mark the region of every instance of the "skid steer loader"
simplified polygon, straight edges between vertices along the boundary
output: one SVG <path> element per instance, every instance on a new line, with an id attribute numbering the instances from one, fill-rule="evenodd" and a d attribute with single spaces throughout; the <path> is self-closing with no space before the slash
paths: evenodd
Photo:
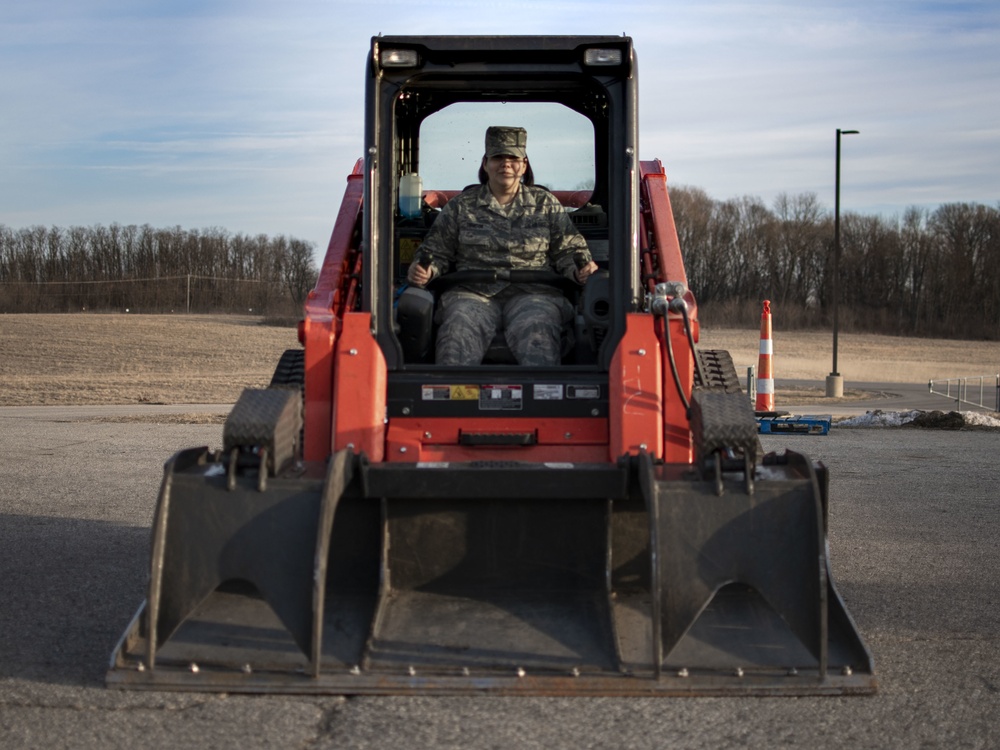
<path id="1" fill-rule="evenodd" d="M 243 692 L 636 695 L 856 694 L 876 690 L 872 659 L 833 584 L 827 556 L 827 471 L 797 452 L 760 455 L 755 417 L 727 352 L 700 350 L 697 305 L 687 283 L 661 162 L 638 159 L 636 57 L 628 37 L 381 37 L 372 38 L 367 74 L 364 156 L 351 172 L 319 278 L 305 305 L 298 349 L 284 353 L 269 388 L 244 391 L 224 425 L 222 450 L 183 449 L 167 462 L 153 525 L 148 595 L 113 652 L 106 683 L 118 688 Z M 577 314 L 566 326 L 563 362 L 552 368 L 513 365 L 501 342 L 474 368 L 434 364 L 436 290 L 406 287 L 406 269 L 441 209 L 475 174 L 488 125 L 526 125 L 535 174 L 560 200 L 600 268 L 584 285 L 565 291 Z M 537 281 L 537 271 L 509 271 L 497 277 Z"/>

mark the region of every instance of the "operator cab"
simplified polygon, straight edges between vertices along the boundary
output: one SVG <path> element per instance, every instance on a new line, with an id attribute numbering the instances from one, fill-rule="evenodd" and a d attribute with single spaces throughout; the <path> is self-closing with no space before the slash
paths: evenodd
<path id="1" fill-rule="evenodd" d="M 391 375 L 453 369 L 434 364 L 435 306 L 451 272 L 439 275 L 425 291 L 407 285 L 406 274 L 427 234 L 447 202 L 478 181 L 486 128 L 493 125 L 524 127 L 529 135 L 527 154 L 536 185 L 545 187 L 556 196 L 585 240 L 599 269 L 582 287 L 570 282 L 565 292 L 576 312 L 564 331 L 563 357 L 558 370 L 582 369 L 605 374 L 626 325 L 624 313 L 641 306 L 644 292 L 638 270 L 637 176 L 634 60 L 628 37 L 547 37 L 546 46 L 524 37 L 376 37 L 367 97 L 364 226 L 359 227 L 370 262 L 365 263 L 361 308 L 373 312 L 373 330 Z M 477 372 L 514 370 L 514 361 L 501 336 Z"/>
<path id="2" fill-rule="evenodd" d="M 414 152 L 420 155 L 420 172 L 404 173 L 398 176 L 393 260 L 394 320 L 406 364 L 433 364 L 436 298 L 470 271 L 436 277 L 426 290 L 406 283 L 407 270 L 418 255 L 421 243 L 444 206 L 475 178 L 483 155 L 483 134 L 492 122 L 516 123 L 527 129 L 531 137 L 528 157 L 537 183 L 555 194 L 586 241 L 594 260 L 601 269 L 583 287 L 555 273 L 549 281 L 568 297 L 576 314 L 563 328 L 563 363 L 594 365 L 607 328 L 608 306 L 608 255 L 607 216 L 602 207 L 591 202 L 595 182 L 594 126 L 586 117 L 556 102 L 458 102 L 432 114 L 421 122 Z M 485 364 L 517 365 L 500 330 L 486 354 Z"/>
<path id="3" fill-rule="evenodd" d="M 635 61 L 628 37 L 547 37 L 544 46 L 528 37 L 407 37 L 375 37 L 367 93 L 364 222 L 359 228 L 365 256 L 359 309 L 371 312 L 371 328 L 384 357 L 387 371 L 386 417 L 392 431 L 414 420 L 475 416 L 537 419 L 586 418 L 597 435 L 607 432 L 609 367 L 626 327 L 626 313 L 641 307 L 645 290 L 639 278 L 638 180 Z M 529 133 L 527 155 L 537 184 L 553 192 L 583 236 L 599 269 L 583 286 L 566 290 L 576 312 L 564 332 L 563 359 L 556 367 L 516 366 L 501 335 L 479 366 L 470 367 L 438 365 L 434 360 L 436 290 L 449 274 L 443 274 L 425 291 L 406 285 L 406 272 L 443 207 L 466 187 L 477 183 L 487 127 L 495 125 L 524 127 Z M 576 427 L 558 432 L 559 441 L 585 439 Z"/>

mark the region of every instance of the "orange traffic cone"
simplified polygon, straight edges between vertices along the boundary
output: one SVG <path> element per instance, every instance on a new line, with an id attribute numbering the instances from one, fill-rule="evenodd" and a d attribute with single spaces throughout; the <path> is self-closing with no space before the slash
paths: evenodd
<path id="1" fill-rule="evenodd" d="M 759 356 L 757 378 L 757 393 L 755 405 L 755 412 L 773 412 L 775 408 L 774 395 L 774 385 L 772 365 L 772 331 L 770 305 L 770 300 L 764 300 L 761 318 Z"/>

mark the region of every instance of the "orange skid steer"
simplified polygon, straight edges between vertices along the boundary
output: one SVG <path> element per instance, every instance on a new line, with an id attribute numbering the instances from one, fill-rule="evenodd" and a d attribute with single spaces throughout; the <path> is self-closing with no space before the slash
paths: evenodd
<path id="1" fill-rule="evenodd" d="M 636 57 L 628 37 L 373 37 L 367 65 L 365 154 L 351 173 L 319 278 L 306 304 L 298 335 L 303 347 L 284 353 L 268 389 L 246 389 L 224 424 L 222 450 L 185 449 L 168 460 L 153 524 L 148 595 L 114 651 L 106 681 L 114 688 L 237 692 L 636 695 L 855 694 L 876 690 L 871 657 L 835 588 L 827 559 L 827 471 L 798 453 L 760 455 L 755 417 L 727 352 L 700 350 L 696 300 L 689 290 L 661 163 L 638 160 Z M 533 171 L 563 205 L 600 269 L 581 287 L 539 269 L 444 273 L 424 290 L 406 285 L 407 267 L 443 207 L 473 178 L 487 125 L 526 126 Z M 563 360 L 554 367 L 518 367 L 500 338 L 477 367 L 434 363 L 435 303 L 448 282 L 479 281 L 497 279 L 559 285 L 576 312 L 564 331 Z"/>

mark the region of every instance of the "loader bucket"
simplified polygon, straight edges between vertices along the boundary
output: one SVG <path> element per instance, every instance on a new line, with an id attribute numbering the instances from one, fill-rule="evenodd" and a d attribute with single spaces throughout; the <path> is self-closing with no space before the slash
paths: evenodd
<path id="1" fill-rule="evenodd" d="M 290 471 L 261 483 L 252 470 L 231 471 L 226 457 L 201 450 L 181 452 L 167 464 L 155 524 L 149 596 L 115 650 L 107 679 L 111 687 L 239 692 L 628 695 L 861 694 L 875 690 L 872 661 L 834 587 L 825 558 L 825 469 L 800 455 L 770 456 L 749 475 L 729 468 L 716 480 L 691 477 L 686 466 L 657 465 L 644 455 L 609 464 L 544 464 L 483 462 L 437 465 L 371 463 L 345 450 L 335 455 L 324 475 Z"/>

